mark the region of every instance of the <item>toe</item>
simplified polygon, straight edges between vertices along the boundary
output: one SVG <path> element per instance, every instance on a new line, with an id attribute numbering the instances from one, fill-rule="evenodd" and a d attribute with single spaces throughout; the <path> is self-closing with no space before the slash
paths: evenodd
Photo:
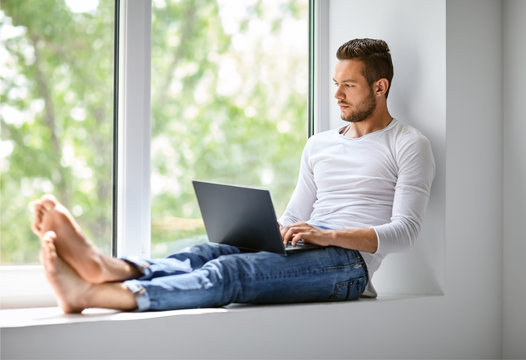
<path id="1" fill-rule="evenodd" d="M 57 204 L 57 200 L 56 199 L 53 195 L 49 194 L 47 194 L 41 197 L 41 203 L 44 209 L 48 211 L 53 209 L 55 208 Z"/>
<path id="2" fill-rule="evenodd" d="M 42 210 L 42 205 L 40 200 L 34 200 L 36 201 L 31 201 L 29 204 L 29 210 L 33 215 L 35 219 L 36 220 L 39 216 L 39 215 Z"/>
<path id="3" fill-rule="evenodd" d="M 41 230 L 40 225 L 34 224 L 31 227 L 31 228 L 33 232 L 34 233 L 38 236 L 40 236 Z"/>
<path id="4" fill-rule="evenodd" d="M 56 250 L 54 242 L 56 238 L 56 233 L 52 231 L 48 231 L 40 238 L 41 242 L 41 248 L 40 252 L 41 260 L 45 267 L 50 271 L 55 271 L 55 263 L 57 256 Z"/>
<path id="5" fill-rule="evenodd" d="M 53 231 L 48 231 L 44 233 L 41 238 L 41 244 L 45 246 L 52 247 L 54 248 L 54 242 L 56 238 L 56 233 Z"/>

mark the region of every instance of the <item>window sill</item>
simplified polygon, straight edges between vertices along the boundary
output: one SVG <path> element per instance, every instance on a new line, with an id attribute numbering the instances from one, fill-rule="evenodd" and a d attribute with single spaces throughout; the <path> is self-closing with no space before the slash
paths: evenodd
<path id="1" fill-rule="evenodd" d="M 363 298 L 357 301 L 332 303 L 328 302 L 315 303 L 265 305 L 233 304 L 225 307 L 163 311 L 139 312 L 125 312 L 103 309 L 87 309 L 81 314 L 64 314 L 60 308 L 56 306 L 47 307 L 15 308 L 0 310 L 0 328 L 27 327 L 53 325 L 63 325 L 77 323 L 118 321 L 141 320 L 187 316 L 234 313 L 244 313 L 253 314 L 259 311 L 277 310 L 300 311 L 322 310 L 327 307 L 350 306 L 356 307 L 369 306 L 373 303 L 384 303 L 396 301 L 437 298 L 433 295 L 384 295 L 375 299 Z"/>
<path id="2" fill-rule="evenodd" d="M 226 308 L 195 309 L 171 311 L 153 312 L 122 312 L 113 310 L 99 309 L 87 309 L 81 314 L 64 314 L 59 307 L 53 306 L 51 307 L 40 307 L 9 309 L 0 310 L 0 328 L 27 327 L 53 325 L 63 325 L 75 323 L 134 320 L 153 319 L 163 317 L 169 317 L 179 315 L 194 315 L 216 313 L 227 312 Z"/>
<path id="3" fill-rule="evenodd" d="M 0 266 L 0 287 L 3 291 L 0 295 L 0 309 L 24 308 L 33 307 L 48 307 L 57 305 L 53 292 L 45 277 L 42 265 L 14 265 L 12 266 Z"/>
<path id="4" fill-rule="evenodd" d="M 404 334 L 398 334 L 402 319 L 424 319 L 431 309 L 442 308 L 445 296 L 411 296 L 397 295 L 349 302 L 254 306 L 250 305 L 234 304 L 223 308 L 182 310 L 158 312 L 128 313 L 96 309 L 91 309 L 80 315 L 64 315 L 58 307 L 0 310 L 1 358 L 40 359 L 99 359 L 214 358 L 234 359 L 263 358 L 311 358 L 346 357 L 352 352 L 364 356 L 377 348 L 377 337 L 378 327 L 394 341 L 405 341 Z M 361 329 L 358 333 L 353 332 L 357 326 Z"/>

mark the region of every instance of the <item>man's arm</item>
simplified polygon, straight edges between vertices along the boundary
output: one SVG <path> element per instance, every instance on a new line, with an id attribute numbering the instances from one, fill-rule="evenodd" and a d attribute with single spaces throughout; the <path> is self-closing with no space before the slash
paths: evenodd
<path id="1" fill-rule="evenodd" d="M 284 244 L 290 243 L 295 246 L 298 241 L 303 240 L 304 242 L 321 246 L 334 246 L 366 252 L 375 253 L 378 247 L 378 241 L 376 231 L 372 228 L 354 228 L 333 230 L 323 229 L 313 226 L 304 222 L 300 222 L 280 229 Z"/>
<path id="2" fill-rule="evenodd" d="M 308 159 L 309 153 L 309 141 L 308 141 L 303 151 L 301 159 L 298 180 L 290 200 L 285 211 L 278 220 L 280 225 L 291 225 L 297 222 L 306 220 L 310 217 L 316 197 L 316 186 L 314 181 L 312 169 L 310 167 Z"/>
<path id="3" fill-rule="evenodd" d="M 431 185 L 434 177 L 435 166 L 431 148 L 429 141 L 424 136 L 410 136 L 401 140 L 396 149 L 398 172 L 390 222 L 372 227 L 329 230 L 321 229 L 302 222 L 296 223 L 281 229 L 281 233 L 284 243 L 292 242 L 294 245 L 298 240 L 323 246 L 337 246 L 372 253 L 387 253 L 404 250 L 413 244 L 419 232 L 426 206 L 429 198 Z"/>

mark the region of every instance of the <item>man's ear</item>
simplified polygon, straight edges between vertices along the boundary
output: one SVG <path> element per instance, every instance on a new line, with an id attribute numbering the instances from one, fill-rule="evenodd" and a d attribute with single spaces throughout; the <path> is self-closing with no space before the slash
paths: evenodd
<path id="1" fill-rule="evenodd" d="M 387 79 L 384 78 L 378 79 L 375 84 L 375 95 L 378 96 L 385 95 L 389 87 L 389 82 Z"/>

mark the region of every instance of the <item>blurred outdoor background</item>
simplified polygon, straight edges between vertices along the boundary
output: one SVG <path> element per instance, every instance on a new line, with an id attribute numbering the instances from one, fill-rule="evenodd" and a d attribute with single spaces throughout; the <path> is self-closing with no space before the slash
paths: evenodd
<path id="1" fill-rule="evenodd" d="M 308 57 L 308 0 L 152 0 L 152 137 L 151 142 L 152 256 L 163 256 L 184 246 L 207 240 L 191 182 L 195 179 L 266 188 L 270 190 L 278 217 L 284 209 L 296 183 L 301 153 L 307 137 Z M 73 212 L 88 237 L 106 252 L 111 253 L 112 230 L 113 164 L 114 2 L 107 0 L 0 0 L 0 264 L 29 264 L 38 262 L 39 241 L 30 229 L 31 217 L 28 203 L 46 193 L 52 193 Z"/>

